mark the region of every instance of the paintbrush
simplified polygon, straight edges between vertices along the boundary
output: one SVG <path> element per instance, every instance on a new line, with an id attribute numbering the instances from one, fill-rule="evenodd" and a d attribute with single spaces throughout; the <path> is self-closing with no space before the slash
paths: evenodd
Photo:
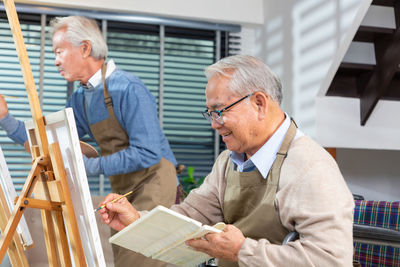
<path id="1" fill-rule="evenodd" d="M 3 97 L 6 98 L 18 99 L 20 97 L 16 96 L 6 95 L 2 94 Z"/>
<path id="2" fill-rule="evenodd" d="M 133 190 L 119 197 L 114 199 L 111 201 L 106 203 L 99 207 L 95 209 L 94 208 L 94 212 L 96 212 L 101 209 L 105 207 L 107 205 L 105 204 L 112 203 L 113 203 L 131 194 L 132 192 L 133 194 Z"/>

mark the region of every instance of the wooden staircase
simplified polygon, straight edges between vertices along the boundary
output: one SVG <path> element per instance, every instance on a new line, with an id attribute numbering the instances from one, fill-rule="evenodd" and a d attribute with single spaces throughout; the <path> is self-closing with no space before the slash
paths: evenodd
<path id="1" fill-rule="evenodd" d="M 326 94 L 328 96 L 335 96 L 360 98 L 360 123 L 363 127 L 380 99 L 400 101 L 400 1 L 392 0 L 374 0 L 371 5 L 390 7 L 394 9 L 396 29 L 371 26 L 360 26 L 352 41 L 357 42 L 372 43 L 374 47 L 376 64 L 366 64 L 342 62 Z"/>

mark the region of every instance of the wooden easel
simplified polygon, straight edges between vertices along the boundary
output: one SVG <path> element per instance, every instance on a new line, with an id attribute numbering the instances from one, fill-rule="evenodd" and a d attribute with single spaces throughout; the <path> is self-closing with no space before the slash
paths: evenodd
<path id="1" fill-rule="evenodd" d="M 86 266 L 86 262 L 73 205 L 60 150 L 58 143 L 48 144 L 44 118 L 42 114 L 30 64 L 22 34 L 17 14 L 13 0 L 4 0 L 4 4 L 16 47 L 26 88 L 35 129 L 34 137 L 36 145 L 31 147 L 31 151 L 33 159 L 32 167 L 20 195 L 16 201 L 15 206 L 1 237 L 0 244 L 0 261 L 2 261 L 8 248 L 9 248 L 19 222 L 23 213 L 26 208 L 36 208 L 41 210 L 41 214 L 49 263 L 50 266 L 72 266 L 70 251 L 71 250 L 74 260 L 75 266 Z M 35 198 L 30 197 L 34 191 Z"/>
<path id="2" fill-rule="evenodd" d="M 19 266 L 24 267 L 29 266 L 26 258 L 24 252 L 24 247 L 23 247 L 21 238 L 16 234 L 14 234 L 14 236 L 12 240 L 12 242 L 9 247 L 9 257 L 10 261 L 13 266 Z M 5 195 L 2 188 L 0 188 L 0 228 L 3 233 L 5 231 L 4 230 L 11 215 L 7 202 Z"/>

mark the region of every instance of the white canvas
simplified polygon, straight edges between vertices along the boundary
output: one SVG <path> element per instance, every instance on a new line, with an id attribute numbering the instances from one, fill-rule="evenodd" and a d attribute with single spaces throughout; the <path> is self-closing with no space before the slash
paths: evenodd
<path id="1" fill-rule="evenodd" d="M 55 142 L 59 143 L 68 183 L 76 216 L 78 226 L 86 260 L 88 266 L 106 266 L 100 238 L 92 203 L 88 182 L 85 169 L 77 131 L 72 108 L 65 109 L 45 116 L 46 126 L 45 126 L 49 145 Z M 29 130 L 34 129 L 34 123 L 31 121 L 25 123 L 28 137 L 30 145 L 32 145 L 29 133 Z"/>
<path id="2" fill-rule="evenodd" d="M 14 204 L 14 200 L 17 196 L 8 168 L 6 162 L 6 161 L 2 150 L 0 146 L 0 185 L 5 197 L 11 214 L 13 212 Z M 22 242 L 23 246 L 32 246 L 33 242 L 30 232 L 25 219 L 24 214 L 22 216 L 16 230 L 17 234 L 19 235 Z"/>

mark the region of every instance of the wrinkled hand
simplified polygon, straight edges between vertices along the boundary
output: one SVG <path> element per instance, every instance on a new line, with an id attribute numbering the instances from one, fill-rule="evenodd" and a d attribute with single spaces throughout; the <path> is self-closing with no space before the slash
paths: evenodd
<path id="1" fill-rule="evenodd" d="M 7 104 L 3 96 L 3 95 L 0 94 L 0 119 L 4 118 L 7 114 L 8 116 L 8 109 Z"/>
<path id="2" fill-rule="evenodd" d="M 108 225 L 114 229 L 118 231 L 122 230 L 124 228 L 128 225 L 137 220 L 140 216 L 138 212 L 127 199 L 126 197 L 123 198 L 113 203 L 109 203 L 114 199 L 121 196 L 117 194 L 112 193 L 107 195 L 103 201 L 99 203 L 98 207 L 102 206 L 103 204 L 107 203 L 106 206 L 98 211 L 102 222 Z"/>
<path id="3" fill-rule="evenodd" d="M 244 235 L 242 233 L 238 228 L 233 225 L 227 225 L 224 230 L 220 233 L 215 233 L 207 234 L 204 239 L 194 239 L 186 241 L 187 245 L 192 247 L 197 250 L 205 253 L 213 257 L 235 262 L 239 261 L 238 260 L 238 254 L 241 247 L 245 239 Z"/>

